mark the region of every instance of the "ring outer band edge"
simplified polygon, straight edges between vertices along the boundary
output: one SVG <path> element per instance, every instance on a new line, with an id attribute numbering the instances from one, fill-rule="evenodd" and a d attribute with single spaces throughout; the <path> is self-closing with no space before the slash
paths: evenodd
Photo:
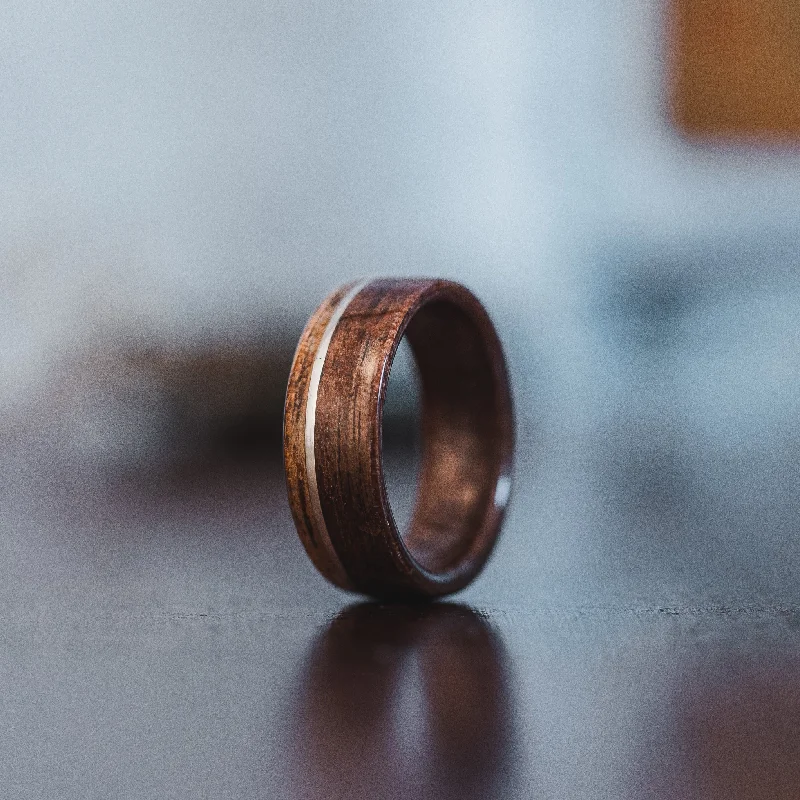
<path id="1" fill-rule="evenodd" d="M 314 404 L 309 404 L 309 394 L 316 394 L 323 369 L 328 345 L 340 318 L 353 298 L 368 284 L 369 280 L 352 282 L 339 288 L 323 301 L 306 324 L 295 352 L 291 369 L 284 409 L 284 465 L 289 503 L 302 544 L 317 569 L 332 583 L 342 589 L 356 591 L 330 539 L 320 505 L 314 455 L 314 431 L 316 419 Z"/>

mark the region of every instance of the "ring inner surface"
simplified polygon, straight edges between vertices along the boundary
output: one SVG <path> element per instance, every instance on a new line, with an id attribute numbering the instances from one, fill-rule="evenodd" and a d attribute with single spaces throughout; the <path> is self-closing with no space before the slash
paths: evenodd
<path id="1" fill-rule="evenodd" d="M 486 514 L 493 502 L 502 437 L 495 372 L 488 349 L 477 326 L 463 309 L 447 301 L 433 301 L 419 309 L 404 332 L 418 364 L 421 388 L 422 453 L 416 504 L 404 542 L 413 557 L 428 571 L 439 574 L 453 568 L 467 553 L 482 529 Z"/>

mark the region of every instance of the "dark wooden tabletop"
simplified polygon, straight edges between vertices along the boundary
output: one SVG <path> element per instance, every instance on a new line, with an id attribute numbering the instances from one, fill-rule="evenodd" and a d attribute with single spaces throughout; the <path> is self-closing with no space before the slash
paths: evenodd
<path id="1" fill-rule="evenodd" d="M 674 452 L 653 445 L 637 458 L 604 434 L 603 446 L 563 441 L 521 449 L 512 509 L 498 549 L 483 575 L 463 593 L 433 607 L 383 606 L 331 588 L 316 574 L 293 529 L 279 461 L 215 463 L 128 477 L 45 459 L 15 461 L 2 498 L 0 697 L 3 725 L 0 783 L 4 797 L 97 798 L 600 798 L 797 798 L 800 794 L 800 632 L 795 575 L 799 551 L 777 474 L 769 517 L 762 473 L 739 478 L 742 503 L 720 503 L 727 496 L 709 473 L 692 482 Z M 402 455 L 392 471 L 399 505 L 405 478 Z"/>

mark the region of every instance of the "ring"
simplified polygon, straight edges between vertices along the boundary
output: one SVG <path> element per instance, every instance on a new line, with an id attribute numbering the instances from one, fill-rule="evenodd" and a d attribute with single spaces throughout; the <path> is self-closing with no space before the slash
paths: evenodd
<path id="1" fill-rule="evenodd" d="M 346 285 L 329 296 L 309 319 L 299 342 L 289 378 L 284 417 L 284 455 L 289 501 L 300 539 L 317 569 L 337 587 L 378 597 L 433 597 L 455 592 L 467 585 L 483 568 L 496 541 L 510 495 L 514 429 L 511 395 L 502 346 L 489 316 L 477 298 L 464 287 L 451 281 L 415 279 L 374 279 Z M 382 428 L 383 408 L 392 361 L 403 336 L 410 345 L 418 367 L 421 385 L 422 455 L 416 504 L 407 532 L 399 533 L 388 501 L 382 466 Z"/>

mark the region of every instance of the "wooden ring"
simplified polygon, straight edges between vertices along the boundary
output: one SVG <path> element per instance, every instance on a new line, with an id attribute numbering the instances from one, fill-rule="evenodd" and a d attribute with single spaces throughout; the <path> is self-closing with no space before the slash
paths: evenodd
<path id="1" fill-rule="evenodd" d="M 456 591 L 467 585 L 482 569 L 496 541 L 510 493 L 514 437 L 511 395 L 502 347 L 489 316 L 475 296 L 460 284 L 442 280 L 378 279 L 346 285 L 329 296 L 311 317 L 300 339 L 290 375 L 284 417 L 284 456 L 290 505 L 301 540 L 317 569 L 337 587 L 377 596 L 435 597 Z M 383 406 L 393 357 L 403 336 L 408 340 L 418 365 L 421 384 L 422 456 L 416 505 L 407 534 L 399 534 L 387 498 L 382 465 L 382 426 Z"/>

